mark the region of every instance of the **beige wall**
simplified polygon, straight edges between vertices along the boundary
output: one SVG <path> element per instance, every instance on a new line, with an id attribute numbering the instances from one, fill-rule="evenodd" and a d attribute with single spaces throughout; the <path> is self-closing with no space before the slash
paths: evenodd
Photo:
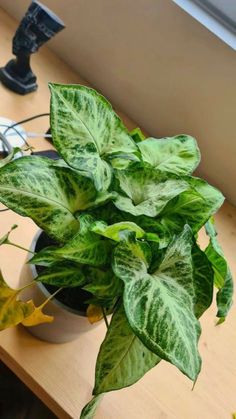
<path id="1" fill-rule="evenodd" d="M 229 200 L 236 205 L 236 189 L 234 185 L 236 158 L 236 53 L 191 17 L 169 0 L 41 0 L 64 19 L 68 28 L 50 42 L 50 46 L 85 78 L 106 95 L 114 103 L 126 112 L 152 135 L 160 137 L 185 132 L 193 135 L 198 139 L 202 152 L 202 161 L 199 173 L 221 188 Z M 17 17 L 22 16 L 30 1 L 23 0 L 0 0 L 0 5 Z"/>

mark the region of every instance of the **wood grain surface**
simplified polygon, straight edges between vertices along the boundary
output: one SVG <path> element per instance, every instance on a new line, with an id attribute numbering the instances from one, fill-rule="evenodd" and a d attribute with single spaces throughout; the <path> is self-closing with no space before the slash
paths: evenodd
<path id="1" fill-rule="evenodd" d="M 174 367 L 164 361 L 132 387 L 105 395 L 97 412 L 96 419 L 230 419 L 236 410 L 236 314 L 234 305 L 225 324 L 216 327 L 215 305 L 203 317 L 201 322 L 203 331 L 200 341 L 200 351 L 203 361 L 202 371 L 193 391 L 191 382 Z M 83 406 L 90 398 L 94 380 L 94 370 L 97 352 L 105 332 L 104 324 L 100 324 L 96 329 L 81 336 L 74 342 L 57 345 L 43 342 L 34 338 L 22 327 L 7 330 L 0 333 L 0 359 L 61 419 L 77 419 Z M 75 83 L 85 83 L 70 68 L 45 47 L 32 58 L 32 66 L 38 77 L 39 88 L 37 92 L 23 97 L 13 93 L 0 84 L 0 115 L 17 120 L 39 113 L 49 111 L 49 92 L 47 86 L 47 81 Z M 216 223 L 219 233 L 219 237 L 235 277 L 236 277 L 236 209 L 226 202 L 216 217 Z M 8 211 L 0 214 L 0 236 L 7 232 L 13 223 L 20 227 L 13 232 L 12 238 L 23 246 L 28 247 L 37 228 L 32 221 Z M 17 286 L 22 265 L 26 256 L 24 252 L 9 246 L 1 246 L 0 251 L 0 265 L 6 279 L 10 285 Z M 11 56 L 11 40 L 16 27 L 16 22 L 0 10 L 0 34 L 1 44 L 0 65 L 4 65 Z M 27 125 L 27 130 L 45 132 L 48 127 L 48 118 L 43 118 Z M 30 142 L 39 150 L 51 149 L 50 143 L 42 139 L 35 139 Z M 124 116 L 124 121 L 130 128 L 134 126 L 133 122 Z M 201 245 L 206 245 L 206 237 L 201 234 Z"/>

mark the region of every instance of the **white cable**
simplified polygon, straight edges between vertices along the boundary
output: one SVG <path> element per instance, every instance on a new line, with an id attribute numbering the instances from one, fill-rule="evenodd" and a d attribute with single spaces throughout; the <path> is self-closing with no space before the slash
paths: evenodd
<path id="1" fill-rule="evenodd" d="M 27 138 L 36 138 L 41 137 L 48 138 L 52 138 L 52 135 L 51 134 L 39 133 L 29 132 L 25 132 L 25 133 L 27 136 Z M 7 134 L 7 137 L 14 136 L 15 134 L 14 132 L 12 133 Z"/>

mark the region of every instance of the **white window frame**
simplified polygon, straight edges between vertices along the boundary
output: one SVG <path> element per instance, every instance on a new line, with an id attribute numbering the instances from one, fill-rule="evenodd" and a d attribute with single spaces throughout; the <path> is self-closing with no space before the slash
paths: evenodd
<path id="1" fill-rule="evenodd" d="M 225 15 L 208 3 L 207 0 L 171 0 L 183 9 L 202 24 L 227 44 L 235 50 L 236 50 L 236 25 L 230 18 L 223 16 Z"/>

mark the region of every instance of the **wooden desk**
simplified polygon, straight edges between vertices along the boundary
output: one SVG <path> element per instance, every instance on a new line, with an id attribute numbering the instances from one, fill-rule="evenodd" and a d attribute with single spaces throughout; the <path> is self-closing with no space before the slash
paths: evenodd
<path id="1" fill-rule="evenodd" d="M 203 316 L 202 323 L 203 332 L 200 343 L 200 350 L 203 360 L 203 367 L 194 391 L 191 391 L 192 383 L 175 368 L 164 361 L 159 366 L 148 373 L 142 380 L 132 387 L 105 395 L 96 415 L 97 419 L 228 419 L 236 409 L 236 319 L 234 306 L 224 325 L 215 327 L 215 306 Z M 77 419 L 84 404 L 90 400 L 94 379 L 94 370 L 97 353 L 105 332 L 104 326 L 100 325 L 95 329 L 71 343 L 57 345 L 42 342 L 34 338 L 22 327 L 7 330 L 0 333 L 0 357 L 31 390 L 50 407 L 60 419 Z M 79 77 L 51 52 L 45 48 L 33 58 L 33 67 L 38 77 L 39 87 L 38 92 L 22 97 L 9 91 L 0 84 L 0 115 L 17 120 L 39 113 L 49 111 L 49 92 L 47 86 L 48 81 L 76 83 L 83 82 Z M 217 225 L 224 250 L 236 278 L 236 209 L 226 203 L 217 216 Z M 19 223 L 19 227 L 11 236 L 24 246 L 28 247 L 37 228 L 30 220 L 10 212 L 0 213 L 0 236 L 6 232 L 12 224 Z M 0 249 L 0 265 L 6 279 L 13 286 L 17 286 L 20 271 L 26 255 L 20 250 L 3 245 Z M 0 10 L 1 65 L 5 64 L 10 57 L 11 41 L 16 25 L 13 20 Z M 44 132 L 48 127 L 47 117 L 28 124 L 30 130 Z M 39 149 L 47 149 L 51 147 L 44 139 L 30 141 Z M 135 125 L 128 119 L 124 118 L 126 124 L 131 128 Z M 206 238 L 202 235 L 202 244 L 206 244 Z"/>

